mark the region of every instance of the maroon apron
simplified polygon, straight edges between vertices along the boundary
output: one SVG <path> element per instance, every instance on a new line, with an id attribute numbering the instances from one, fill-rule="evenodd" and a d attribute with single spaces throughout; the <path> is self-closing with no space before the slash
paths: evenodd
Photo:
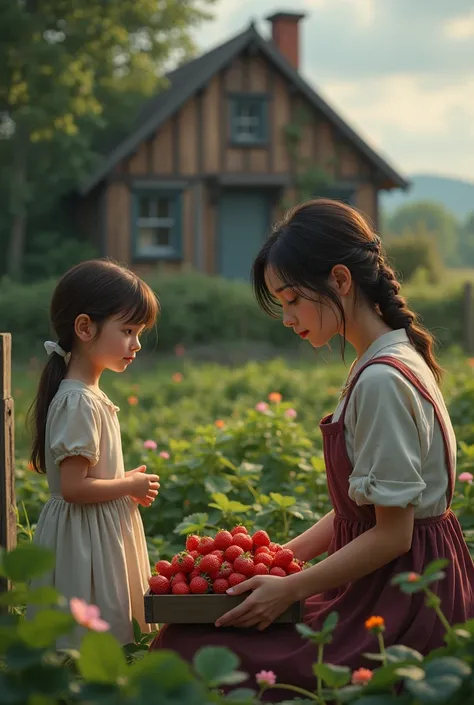
<path id="1" fill-rule="evenodd" d="M 443 645 L 444 629 L 432 609 L 425 606 L 423 593 L 405 595 L 398 587 L 390 585 L 392 577 L 402 572 L 422 573 L 427 564 L 438 558 L 448 558 L 450 562 L 445 571 L 447 577 L 430 587 L 441 598 L 441 608 L 451 624 L 474 618 L 474 566 L 457 519 L 449 508 L 453 496 L 454 476 L 446 426 L 436 403 L 413 373 L 405 364 L 393 357 L 378 357 L 371 360 L 357 372 L 350 384 L 340 418 L 334 422 L 331 416 L 322 419 L 321 426 L 329 495 L 335 512 L 333 536 L 328 551 L 330 555 L 376 525 L 374 505 L 359 506 L 349 498 L 349 478 L 353 470 L 346 448 L 344 432 L 344 420 L 348 402 L 358 379 L 364 368 L 374 364 L 385 364 L 398 369 L 433 407 L 442 432 L 448 473 L 447 511 L 439 516 L 415 520 L 412 544 L 410 551 L 361 579 L 306 599 L 304 622 L 317 632 L 329 613 L 335 611 L 339 614 L 339 622 L 330 645 L 325 645 L 324 660 L 329 663 L 349 666 L 353 669 L 363 666 L 374 667 L 375 663 L 364 660 L 361 653 L 378 651 L 376 637 L 365 629 L 364 623 L 372 615 L 382 616 L 385 621 L 385 645 L 402 644 L 424 653 Z M 190 662 L 195 652 L 204 645 L 227 646 L 241 658 L 240 669 L 250 674 L 250 679 L 242 686 L 255 687 L 255 674 L 262 670 L 273 670 L 279 682 L 292 684 L 314 690 L 317 684 L 311 668 L 317 657 L 315 646 L 300 636 L 292 625 L 273 624 L 262 632 L 252 629 L 216 628 L 212 625 L 164 625 L 150 649 L 166 648 L 174 650 Z M 285 691 L 266 691 L 266 701 L 277 701 L 286 695 Z"/>

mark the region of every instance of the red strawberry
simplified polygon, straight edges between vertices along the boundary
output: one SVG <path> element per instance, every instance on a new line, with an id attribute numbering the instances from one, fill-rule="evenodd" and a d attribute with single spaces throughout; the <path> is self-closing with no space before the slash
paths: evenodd
<path id="1" fill-rule="evenodd" d="M 191 550 L 193 551 L 189 551 L 189 555 L 193 557 L 195 559 L 201 556 L 201 554 L 196 550 Z"/>
<path id="2" fill-rule="evenodd" d="M 241 574 L 236 572 L 234 572 L 229 576 L 228 581 L 229 587 L 232 587 L 238 584 L 247 580 L 247 576 Z"/>
<path id="3" fill-rule="evenodd" d="M 186 552 L 183 552 L 173 557 L 171 565 L 174 572 L 177 572 L 175 569 L 177 566 L 178 572 L 189 573 L 193 570 L 195 562 L 193 557 Z"/>
<path id="4" fill-rule="evenodd" d="M 280 577 L 285 577 L 287 574 L 285 570 L 283 568 L 279 567 L 272 567 L 269 572 L 271 576 L 272 575 Z"/>
<path id="5" fill-rule="evenodd" d="M 246 534 L 242 533 L 238 533 L 233 536 L 233 544 L 241 547 L 245 551 L 252 551 L 253 545 L 252 538 Z"/>
<path id="6" fill-rule="evenodd" d="M 255 567 L 252 558 L 248 554 L 244 554 L 235 559 L 234 564 L 234 571 L 242 574 L 248 577 L 252 577 L 255 571 Z"/>
<path id="7" fill-rule="evenodd" d="M 274 557 L 273 564 L 274 567 L 280 567 L 286 569 L 293 560 L 294 556 L 293 552 L 289 549 L 282 549 L 276 553 Z"/>
<path id="8" fill-rule="evenodd" d="M 235 534 L 240 533 L 248 534 L 249 533 L 245 526 L 240 525 L 236 525 L 230 532 L 232 536 L 235 536 Z"/>
<path id="9" fill-rule="evenodd" d="M 169 579 L 171 577 L 172 573 L 172 566 L 170 562 L 165 560 L 160 560 L 156 563 L 155 567 L 156 571 L 161 575 L 164 576 Z"/>
<path id="10" fill-rule="evenodd" d="M 191 573 L 189 575 L 189 579 L 191 580 L 195 577 L 201 576 L 200 575 L 200 571 L 199 567 L 195 567 Z"/>
<path id="11" fill-rule="evenodd" d="M 261 554 L 264 553 L 268 555 L 271 555 L 271 552 L 268 546 L 258 546 L 260 547 L 256 548 L 255 553 L 256 556 Z"/>
<path id="12" fill-rule="evenodd" d="M 231 545 L 228 549 L 227 548 L 224 554 L 226 560 L 232 563 L 236 560 L 235 559 L 244 553 L 244 549 L 239 546 L 235 545 Z"/>
<path id="13" fill-rule="evenodd" d="M 262 563 L 256 563 L 254 571 L 254 575 L 268 575 L 269 573 L 269 567 L 266 565 Z"/>
<path id="14" fill-rule="evenodd" d="M 216 556 L 212 554 L 208 554 L 203 557 L 199 564 L 200 573 L 217 573 L 220 568 L 222 561 Z"/>
<path id="15" fill-rule="evenodd" d="M 228 588 L 229 587 L 229 583 L 227 579 L 221 578 L 219 578 L 213 581 L 213 592 L 217 594 L 224 594 Z"/>
<path id="16" fill-rule="evenodd" d="M 217 533 L 214 539 L 215 548 L 220 549 L 224 551 L 232 544 L 232 535 L 229 531 L 221 530 L 217 532 Z"/>
<path id="17" fill-rule="evenodd" d="M 223 560 L 224 556 L 224 550 L 221 550 L 220 549 L 212 551 L 211 555 L 214 555 L 218 557 L 222 560 Z"/>
<path id="18" fill-rule="evenodd" d="M 197 549 L 201 555 L 205 555 L 211 553 L 214 549 L 214 540 L 210 536 L 205 536 L 200 539 L 199 545 Z"/>
<path id="19" fill-rule="evenodd" d="M 188 575 L 182 572 L 179 572 L 172 576 L 171 580 L 171 584 L 173 585 L 179 582 L 183 582 L 187 583 Z"/>
<path id="20" fill-rule="evenodd" d="M 184 582 L 180 582 L 175 584 L 174 584 L 172 588 L 172 594 L 178 595 L 189 594 L 190 592 L 190 587 Z"/>
<path id="21" fill-rule="evenodd" d="M 270 554 L 260 553 L 262 554 L 257 554 L 255 557 L 255 563 L 260 563 L 265 565 L 269 568 L 272 567 L 273 563 L 273 559 L 274 557 Z"/>
<path id="22" fill-rule="evenodd" d="M 293 561 L 288 565 L 287 570 L 288 574 L 292 574 L 297 573 L 302 571 L 302 567 L 295 561 Z"/>
<path id="23" fill-rule="evenodd" d="M 170 589 L 170 581 L 166 576 L 162 575 L 154 575 L 149 578 L 148 582 L 150 589 L 153 594 L 167 594 Z"/>
<path id="24" fill-rule="evenodd" d="M 217 578 L 221 579 L 224 578 L 228 578 L 229 576 L 233 571 L 233 567 L 231 563 L 227 561 L 224 561 L 221 566 L 217 574 Z"/>
<path id="25" fill-rule="evenodd" d="M 196 535 L 189 535 L 186 540 L 186 548 L 188 551 L 192 551 L 197 550 L 200 541 L 200 537 Z"/>
<path id="26" fill-rule="evenodd" d="M 272 542 L 271 541 L 268 547 L 271 553 L 275 553 L 283 548 L 282 547 L 280 544 Z"/>
<path id="27" fill-rule="evenodd" d="M 260 547 L 263 546 L 269 546 L 270 544 L 270 539 L 266 531 L 260 530 L 259 530 L 252 536 L 254 546 Z"/>
<path id="28" fill-rule="evenodd" d="M 203 576 L 199 576 L 192 579 L 190 583 L 190 592 L 194 594 L 204 594 L 208 592 L 209 585 L 207 580 Z"/>

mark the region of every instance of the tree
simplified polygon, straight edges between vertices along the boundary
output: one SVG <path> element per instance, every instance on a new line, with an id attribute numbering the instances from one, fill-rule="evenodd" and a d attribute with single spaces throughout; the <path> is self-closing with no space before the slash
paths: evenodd
<path id="1" fill-rule="evenodd" d="M 416 233 L 420 228 L 434 239 L 445 264 L 449 266 L 455 266 L 460 264 L 459 239 L 459 226 L 455 217 L 440 204 L 427 201 L 420 201 L 400 207 L 388 221 L 388 231 L 393 234 L 401 236 Z"/>
<path id="2" fill-rule="evenodd" d="M 474 266 L 474 211 L 468 215 L 462 227 L 460 237 L 460 250 L 463 264 L 470 267 Z"/>
<path id="3" fill-rule="evenodd" d="M 116 105 L 130 93 L 146 95 L 164 85 L 160 78 L 170 61 L 178 61 L 194 52 L 189 30 L 209 16 L 205 9 L 213 0 L 117 0 L 0 0 L 0 133 L 2 137 L 1 157 L 8 170 L 8 198 L 9 236 L 7 266 L 10 275 L 17 278 L 21 275 L 25 243 L 27 220 L 44 185 L 44 177 L 60 182 L 60 189 L 77 181 L 90 167 L 94 159 L 93 141 L 97 131 L 106 127 L 104 109 L 114 95 Z M 54 162 L 51 156 L 61 153 L 62 162 Z M 45 171 L 41 175 L 39 163 Z"/>

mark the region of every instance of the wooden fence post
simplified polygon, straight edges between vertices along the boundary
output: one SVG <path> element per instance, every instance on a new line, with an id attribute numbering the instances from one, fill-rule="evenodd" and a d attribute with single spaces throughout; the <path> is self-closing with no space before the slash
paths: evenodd
<path id="1" fill-rule="evenodd" d="M 468 355 L 474 355 L 474 310 L 473 287 L 473 283 L 469 281 L 465 283 L 464 290 L 464 323 L 465 339 L 466 351 Z"/>
<path id="2" fill-rule="evenodd" d="M 0 546 L 7 550 L 13 549 L 16 545 L 16 531 L 17 527 L 15 493 L 14 454 L 14 404 L 11 395 L 11 333 L 0 333 Z M 7 589 L 7 582 L 0 577 L 0 591 Z"/>

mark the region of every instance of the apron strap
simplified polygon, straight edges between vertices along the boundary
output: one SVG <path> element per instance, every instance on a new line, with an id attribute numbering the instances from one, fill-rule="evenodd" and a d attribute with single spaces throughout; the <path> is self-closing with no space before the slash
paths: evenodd
<path id="1" fill-rule="evenodd" d="M 375 364 L 384 364 L 392 367 L 396 369 L 414 386 L 424 399 L 428 401 L 432 405 L 442 433 L 448 476 L 447 503 L 449 509 L 452 502 L 454 490 L 454 469 L 451 457 L 449 442 L 449 436 L 445 421 L 441 412 L 436 402 L 419 379 L 405 363 L 392 356 L 378 356 L 365 363 L 350 382 L 348 388 L 344 405 L 341 414 L 340 421 L 343 425 L 349 399 L 362 372 L 368 367 Z"/>

